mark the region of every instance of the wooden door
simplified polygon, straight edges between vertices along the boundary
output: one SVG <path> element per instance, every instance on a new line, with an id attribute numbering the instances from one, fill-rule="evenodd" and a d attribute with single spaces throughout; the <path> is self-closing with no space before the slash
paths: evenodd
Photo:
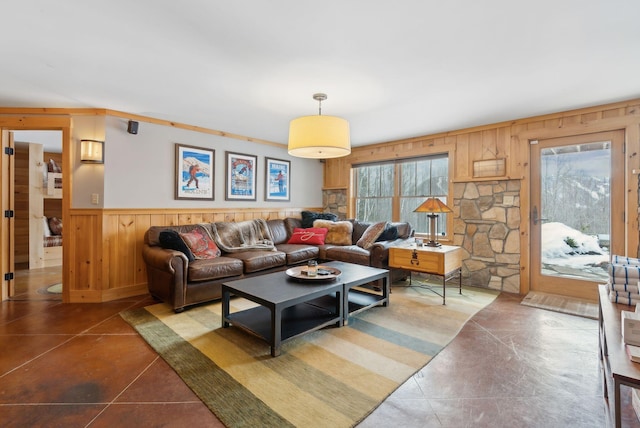
<path id="1" fill-rule="evenodd" d="M 597 284 L 606 282 L 608 276 L 607 267 L 611 254 L 624 254 L 624 210 L 625 204 L 624 187 L 624 130 L 534 141 L 531 145 L 531 245 L 531 290 L 595 300 L 598 296 Z"/>
<path id="2" fill-rule="evenodd" d="M 6 130 L 2 130 L 2 151 L 0 159 L 0 168 L 2 179 L 2 186 L 1 209 L 0 214 L 2 219 L 0 230 L 1 259 L 0 264 L 2 268 L 0 274 L 0 279 L 2 282 L 2 300 L 7 300 L 10 296 L 14 294 L 14 282 L 13 277 L 15 269 L 14 254 L 14 225 L 15 221 L 14 212 L 14 147 L 13 134 Z"/>

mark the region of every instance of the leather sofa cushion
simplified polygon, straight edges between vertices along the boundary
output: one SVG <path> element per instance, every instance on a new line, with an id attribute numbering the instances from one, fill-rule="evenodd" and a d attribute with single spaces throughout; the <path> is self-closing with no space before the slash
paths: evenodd
<path id="1" fill-rule="evenodd" d="M 235 258 L 222 256 L 211 259 L 205 259 L 195 260 L 189 263 L 188 270 L 188 281 L 201 281 L 210 280 L 234 276 L 242 275 L 243 271 L 243 265 L 242 261 Z"/>
<path id="2" fill-rule="evenodd" d="M 272 219 L 267 221 L 267 225 L 271 233 L 273 241 L 275 245 L 286 243 L 290 237 L 290 233 L 288 233 L 286 225 L 285 220 L 281 219 Z"/>
<path id="3" fill-rule="evenodd" d="M 244 264 L 244 273 L 250 273 L 272 268 L 277 267 L 284 266 L 286 262 L 286 254 L 279 251 L 270 251 L 256 250 L 254 251 L 246 251 L 233 253 L 233 257 L 241 260 Z"/>
<path id="4" fill-rule="evenodd" d="M 356 245 L 350 245 L 348 246 L 336 246 L 326 249 L 326 258 L 332 260 L 340 261 L 368 266 L 370 262 L 370 251 L 362 248 Z"/>
<path id="5" fill-rule="evenodd" d="M 277 249 L 282 252 L 286 253 L 286 261 L 287 265 L 292 265 L 300 263 L 306 261 L 318 258 L 319 254 L 319 247 L 311 245 L 293 244 L 281 244 L 277 245 Z"/>
<path id="6" fill-rule="evenodd" d="M 295 228 L 302 228 L 302 220 L 299 218 L 295 218 L 289 217 L 284 220 L 286 229 L 287 231 L 287 236 L 289 237 L 292 235 Z"/>
<path id="7" fill-rule="evenodd" d="M 413 229 L 408 222 L 391 222 L 390 225 L 396 227 L 398 231 L 398 235 L 397 238 L 400 239 L 406 239 L 412 236 Z"/>
<path id="8" fill-rule="evenodd" d="M 329 259 L 327 255 L 327 250 L 336 246 L 332 244 L 325 244 L 323 245 L 317 246 L 319 252 L 318 256 L 320 260 L 325 260 Z"/>
<path id="9" fill-rule="evenodd" d="M 365 222 L 354 219 L 350 219 L 349 221 L 353 224 L 352 241 L 353 244 L 357 244 L 355 243 L 361 238 L 363 234 L 372 223 L 370 222 Z"/>

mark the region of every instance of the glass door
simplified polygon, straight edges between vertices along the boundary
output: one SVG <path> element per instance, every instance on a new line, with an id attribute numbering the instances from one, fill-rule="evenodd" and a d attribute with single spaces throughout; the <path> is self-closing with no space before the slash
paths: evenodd
<path id="1" fill-rule="evenodd" d="M 624 248 L 624 131 L 614 131 L 602 133 L 543 140 L 531 143 L 532 180 L 531 205 L 531 290 L 597 300 L 597 284 L 606 282 L 608 277 L 607 266 L 611 254 L 623 254 Z"/>

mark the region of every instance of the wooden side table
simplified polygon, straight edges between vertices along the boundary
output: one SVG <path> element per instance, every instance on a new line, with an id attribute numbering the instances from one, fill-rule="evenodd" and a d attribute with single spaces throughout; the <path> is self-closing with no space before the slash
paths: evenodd
<path id="1" fill-rule="evenodd" d="M 446 304 L 446 282 L 457 275 L 459 279 L 459 292 L 461 295 L 461 276 L 462 250 L 460 247 L 443 245 L 439 247 L 435 247 L 417 246 L 413 244 L 408 246 L 389 247 L 389 266 L 404 269 L 410 271 L 410 284 L 411 282 L 411 272 L 421 272 L 442 277 L 442 291 L 443 305 Z M 440 294 L 431 288 L 429 289 L 440 296 Z"/>
<path id="2" fill-rule="evenodd" d="M 603 393 L 605 401 L 605 410 L 608 414 L 609 418 L 613 417 L 614 426 L 618 428 L 622 427 L 622 411 L 621 386 L 624 385 L 633 388 L 640 388 L 640 363 L 632 362 L 628 356 L 625 343 L 622 337 L 621 310 L 633 311 L 633 306 L 612 303 L 609 299 L 607 284 L 598 284 L 599 294 L 599 351 L 601 363 L 603 380 Z M 613 388 L 613 398 L 609 395 Z"/>

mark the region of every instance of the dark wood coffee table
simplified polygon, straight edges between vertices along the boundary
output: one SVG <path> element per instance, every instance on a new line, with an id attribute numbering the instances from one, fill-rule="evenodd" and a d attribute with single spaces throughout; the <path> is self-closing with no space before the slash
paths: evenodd
<path id="1" fill-rule="evenodd" d="M 288 277 L 283 271 L 250 278 L 222 283 L 222 323 L 224 329 L 231 324 L 251 333 L 264 340 L 271 345 L 271 356 L 280 356 L 281 343 L 306 333 L 332 325 L 341 326 L 343 319 L 343 284 L 337 280 L 326 281 L 300 282 Z M 241 311 L 230 313 L 230 295 L 239 296 L 259 304 L 260 306 Z M 333 307 L 319 307 L 308 302 L 314 299 L 328 295 L 337 295 Z"/>
<path id="2" fill-rule="evenodd" d="M 377 306 L 388 306 L 390 301 L 389 299 L 390 291 L 390 279 L 388 270 L 350 263 L 335 261 L 322 263 L 323 266 L 329 266 L 340 270 L 343 274 L 337 279 L 343 283 L 343 298 L 344 316 L 342 324 L 347 326 L 349 317 L 368 309 Z M 363 290 L 359 290 L 355 288 L 372 282 L 376 282 L 380 292 L 372 292 Z M 325 297 L 317 298 L 313 303 L 322 307 L 328 307 L 333 303 Z"/>
<path id="3" fill-rule="evenodd" d="M 330 281 L 300 281 L 287 276 L 285 272 L 279 272 L 228 282 L 222 284 L 222 323 L 223 329 L 233 325 L 255 335 L 270 344 L 272 357 L 280 355 L 282 343 L 306 333 L 332 325 L 339 326 L 346 324 L 349 316 L 372 307 L 380 305 L 385 306 L 389 305 L 389 293 L 390 287 L 388 270 L 340 262 L 330 262 L 321 264 L 339 269 L 342 273 L 338 278 Z M 230 295 L 243 297 L 260 305 L 246 310 L 230 313 Z M 352 288 L 378 280 L 381 289 L 380 293 L 361 292 Z"/>

